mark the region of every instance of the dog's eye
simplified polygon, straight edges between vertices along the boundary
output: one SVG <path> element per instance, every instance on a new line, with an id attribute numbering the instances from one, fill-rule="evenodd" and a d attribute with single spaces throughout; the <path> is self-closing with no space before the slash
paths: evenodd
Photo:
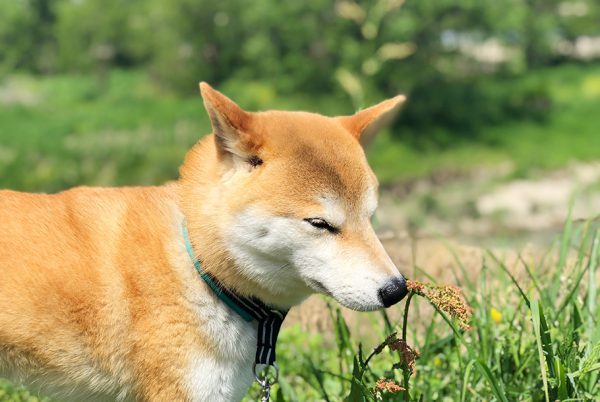
<path id="1" fill-rule="evenodd" d="M 321 218 L 306 218 L 305 221 L 309 223 L 314 227 L 320 229 L 326 230 L 333 234 L 335 234 L 339 233 L 339 229 L 333 226 L 325 220 Z"/>

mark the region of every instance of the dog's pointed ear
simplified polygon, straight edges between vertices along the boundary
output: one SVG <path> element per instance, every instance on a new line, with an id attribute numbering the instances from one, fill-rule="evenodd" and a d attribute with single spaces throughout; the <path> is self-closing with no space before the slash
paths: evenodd
<path id="1" fill-rule="evenodd" d="M 405 95 L 399 95 L 393 98 L 388 99 L 366 109 L 362 110 L 351 116 L 343 116 L 337 117 L 338 121 L 355 137 L 364 145 L 368 144 L 374 137 L 377 132 L 383 127 L 391 122 L 406 99 Z"/>
<path id="2" fill-rule="evenodd" d="M 199 86 L 201 95 L 206 109 L 211 122 L 216 145 L 221 155 L 229 155 L 241 158 L 252 163 L 252 158 L 255 158 L 255 153 L 262 144 L 258 135 L 252 133 L 250 129 L 251 126 L 252 114 L 243 110 L 235 103 L 230 99 L 204 82 L 200 82 Z"/>

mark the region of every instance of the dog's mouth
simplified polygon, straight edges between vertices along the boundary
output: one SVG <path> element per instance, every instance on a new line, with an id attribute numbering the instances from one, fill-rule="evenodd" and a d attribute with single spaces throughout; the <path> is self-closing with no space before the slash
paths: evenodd
<path id="1" fill-rule="evenodd" d="M 308 282 L 309 287 L 316 291 L 317 293 L 321 293 L 329 296 L 333 296 L 332 295 L 328 289 L 324 286 L 322 282 L 312 279 L 307 279 L 307 284 Z"/>

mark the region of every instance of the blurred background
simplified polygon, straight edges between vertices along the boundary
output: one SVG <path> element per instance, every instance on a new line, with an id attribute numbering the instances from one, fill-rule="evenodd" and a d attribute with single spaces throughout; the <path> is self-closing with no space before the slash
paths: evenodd
<path id="1" fill-rule="evenodd" d="M 194 142 L 211 131 L 196 85 L 204 79 L 249 110 L 274 109 L 300 109 L 331 115 L 348 114 L 402 92 L 409 98 L 394 125 L 383 131 L 367 149 L 368 157 L 382 184 L 380 206 L 375 224 L 389 252 L 402 270 L 419 266 L 434 281 L 460 283 L 454 263 L 461 260 L 462 278 L 482 270 L 483 247 L 506 250 L 513 263 L 525 255 L 540 257 L 570 216 L 576 221 L 600 216 L 600 3 L 596 0 L 293 0 L 0 0 L 0 188 L 51 193 L 78 185 L 149 185 L 175 179 L 184 155 Z M 311 299 L 299 313 L 294 309 L 292 322 L 300 321 L 304 328 L 323 328 L 323 301 Z M 502 295 L 471 290 L 471 297 L 503 305 Z M 456 371 L 447 367 L 440 376 L 439 392 L 448 392 L 446 373 Z M 304 333 L 285 332 L 300 345 L 306 341 Z M 486 328 L 496 335 L 497 316 Z M 485 318 L 490 306 L 482 304 L 480 316 Z M 529 384 L 525 381 L 507 379 L 506 384 Z M 289 356 L 306 353 L 301 347 Z M 533 244 L 539 251 L 523 250 Z M 449 252 L 447 241 L 457 246 Z M 506 333 L 515 332 L 507 322 Z"/>
<path id="2" fill-rule="evenodd" d="M 572 193 L 580 191 L 573 211 L 577 218 L 597 214 L 600 200 L 600 3 L 594 0 L 410 1 L 395 0 L 351 1 L 314 0 L 279 2 L 272 0 L 170 0 L 4 0 L 0 2 L 0 187 L 31 191 L 56 191 L 77 185 L 158 184 L 177 177 L 177 169 L 187 148 L 211 130 L 196 87 L 200 80 L 208 81 L 248 109 L 303 109 L 331 115 L 349 113 L 401 92 L 410 98 L 397 121 L 368 148 L 369 158 L 383 185 L 382 220 L 388 227 L 418 236 L 437 234 L 482 240 L 482 234 L 513 239 L 516 233 L 551 233 L 564 219 Z"/>

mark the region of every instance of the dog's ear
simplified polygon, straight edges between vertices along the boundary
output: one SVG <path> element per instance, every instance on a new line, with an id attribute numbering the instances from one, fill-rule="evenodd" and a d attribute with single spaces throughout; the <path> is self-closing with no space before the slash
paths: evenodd
<path id="1" fill-rule="evenodd" d="M 360 111 L 353 115 L 349 116 L 341 116 L 336 119 L 355 137 L 360 140 L 361 144 L 365 145 L 369 143 L 380 129 L 391 122 L 406 99 L 405 95 L 398 95 L 396 97 L 386 100 L 368 108 Z"/>
<path id="2" fill-rule="evenodd" d="M 237 157 L 252 164 L 252 158 L 257 158 L 256 152 L 261 145 L 260 137 L 250 131 L 252 114 L 243 110 L 239 106 L 226 96 L 214 89 L 208 83 L 202 82 L 199 85 L 202 98 L 210 120 L 215 138 L 215 142 L 221 156 L 228 156 Z"/>

